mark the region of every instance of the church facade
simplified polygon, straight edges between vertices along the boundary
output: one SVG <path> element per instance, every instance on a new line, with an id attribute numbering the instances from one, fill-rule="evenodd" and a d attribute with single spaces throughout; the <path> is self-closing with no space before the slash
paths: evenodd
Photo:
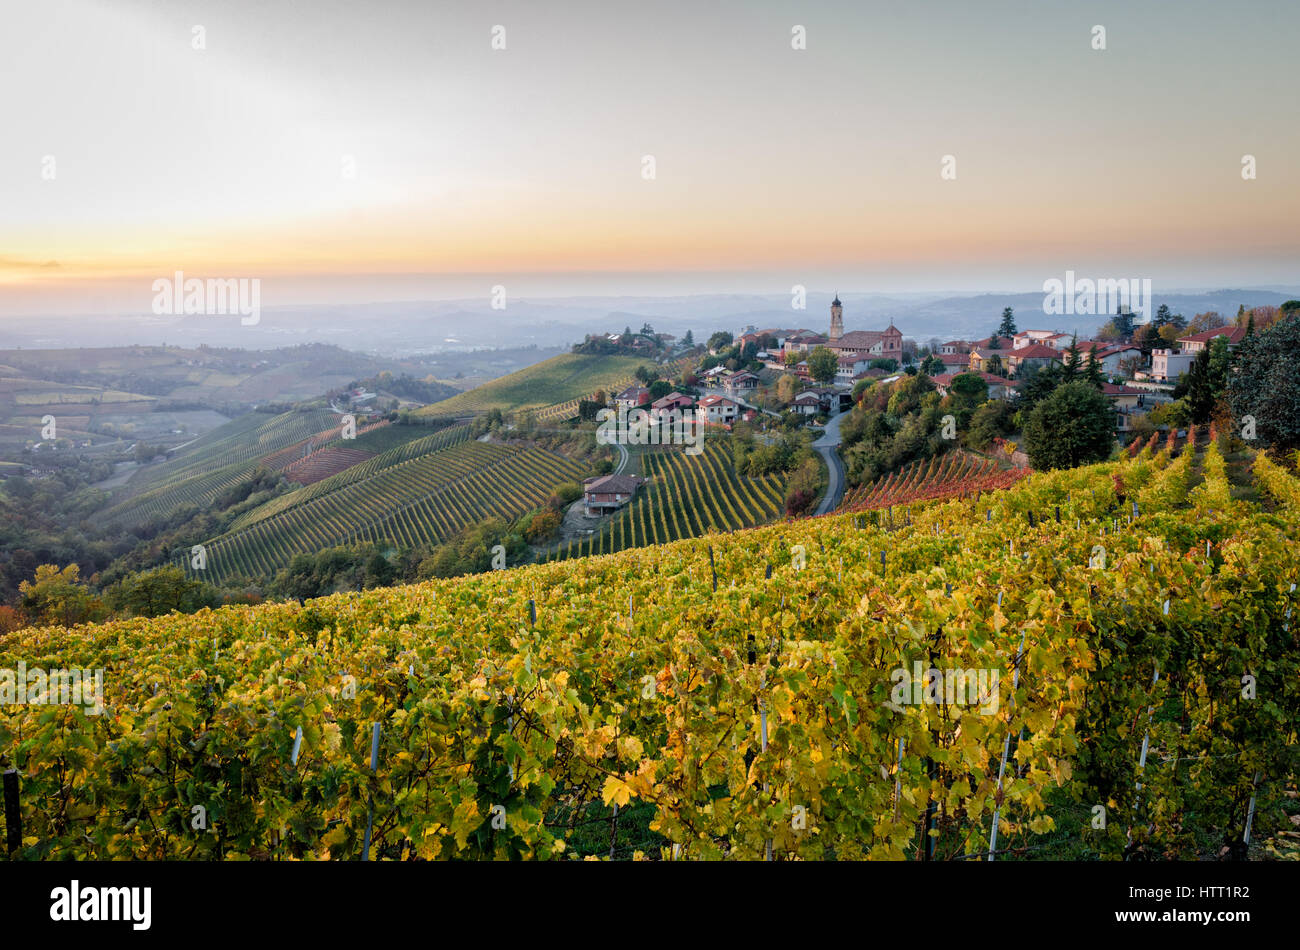
<path id="1" fill-rule="evenodd" d="M 843 311 L 842 304 L 837 294 L 831 305 L 831 322 L 826 344 L 838 357 L 883 358 L 892 358 L 902 362 L 902 333 L 891 323 L 885 331 L 852 331 L 845 333 L 843 329 Z"/>

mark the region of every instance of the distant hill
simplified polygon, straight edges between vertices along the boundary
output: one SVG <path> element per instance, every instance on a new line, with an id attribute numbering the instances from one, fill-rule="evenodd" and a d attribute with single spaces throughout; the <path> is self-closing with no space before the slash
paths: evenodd
<path id="1" fill-rule="evenodd" d="M 562 354 L 419 410 L 416 414 L 426 416 L 470 416 L 497 409 L 504 412 L 543 407 L 587 396 L 598 389 L 610 390 L 631 380 L 638 366 L 655 365 L 652 359 L 618 355 Z"/>

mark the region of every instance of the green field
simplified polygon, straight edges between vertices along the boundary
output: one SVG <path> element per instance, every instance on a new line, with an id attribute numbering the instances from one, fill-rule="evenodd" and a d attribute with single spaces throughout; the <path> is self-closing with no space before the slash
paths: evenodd
<path id="1" fill-rule="evenodd" d="M 628 356 L 594 356 L 578 354 L 562 354 L 422 409 L 418 414 L 429 416 L 470 416 L 497 409 L 503 412 L 545 407 L 587 396 L 599 389 L 608 391 L 625 386 L 633 379 L 637 366 L 654 366 L 652 360 Z"/>

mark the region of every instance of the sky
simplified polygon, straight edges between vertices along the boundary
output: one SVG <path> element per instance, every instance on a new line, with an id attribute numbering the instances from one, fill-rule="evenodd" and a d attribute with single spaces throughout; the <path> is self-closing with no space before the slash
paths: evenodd
<path id="1" fill-rule="evenodd" d="M 1300 31 L 1297 2 L 1111 2 L 920 0 L 913 2 L 503 2 L 252 2 L 5 0 L 0 69 L 7 98 L 0 152 L 0 317 L 46 311 L 147 310 L 155 277 L 262 278 L 264 305 L 455 296 L 505 283 L 516 293 L 787 292 L 792 285 L 856 291 L 1031 290 L 1071 269 L 1082 275 L 1151 278 L 1157 287 L 1294 284 L 1300 252 L 1300 137 L 1293 39 Z M 1242 179 L 1244 155 L 1254 156 L 1256 178 Z"/>

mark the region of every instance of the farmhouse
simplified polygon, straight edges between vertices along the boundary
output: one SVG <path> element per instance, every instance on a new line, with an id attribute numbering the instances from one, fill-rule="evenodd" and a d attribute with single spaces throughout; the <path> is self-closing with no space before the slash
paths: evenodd
<path id="1" fill-rule="evenodd" d="M 617 407 L 630 410 L 650 403 L 650 394 L 648 388 L 637 386 L 631 386 L 616 395 L 615 400 Z"/>
<path id="2" fill-rule="evenodd" d="M 728 424 L 734 421 L 740 414 L 741 406 L 734 401 L 719 395 L 711 395 L 701 398 L 697 404 L 697 409 L 704 410 L 706 422 L 713 424 Z"/>
<path id="3" fill-rule="evenodd" d="M 639 476 L 617 475 L 606 475 L 586 479 L 583 486 L 586 515 L 596 516 L 617 510 L 632 499 L 643 481 Z"/>
<path id="4" fill-rule="evenodd" d="M 681 417 L 683 413 L 694 404 L 694 399 L 690 396 L 675 391 L 651 403 L 650 414 L 655 420 L 674 420 Z"/>

